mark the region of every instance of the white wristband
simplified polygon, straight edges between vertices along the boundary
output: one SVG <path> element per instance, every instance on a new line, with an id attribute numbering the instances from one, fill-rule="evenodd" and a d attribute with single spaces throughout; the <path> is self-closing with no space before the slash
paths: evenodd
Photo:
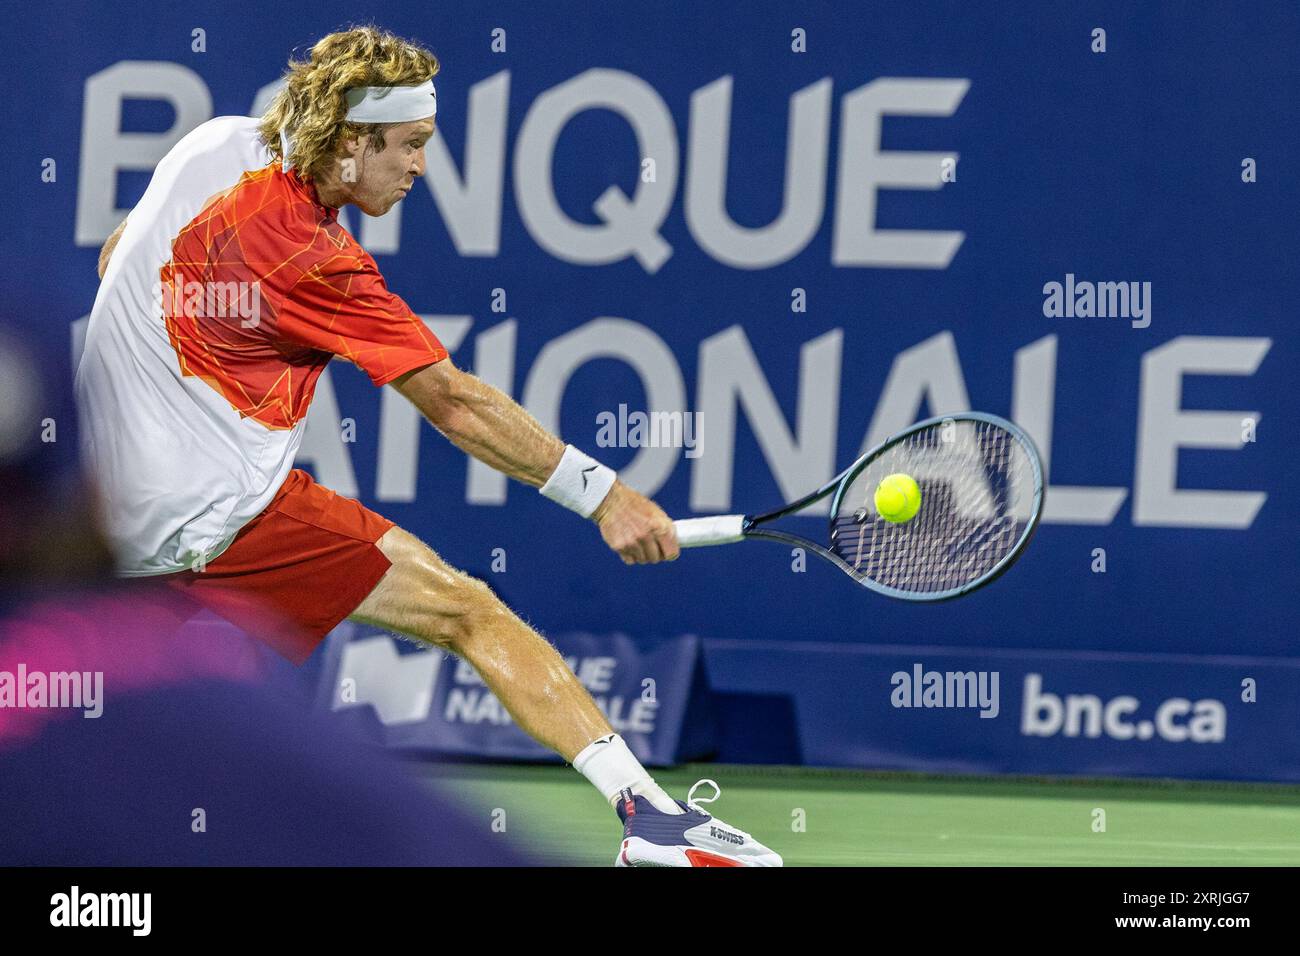
<path id="1" fill-rule="evenodd" d="M 593 459 L 571 445 L 566 445 L 563 455 L 555 470 L 539 491 L 542 495 L 587 518 L 591 516 L 613 487 L 617 477 L 616 472 Z"/>

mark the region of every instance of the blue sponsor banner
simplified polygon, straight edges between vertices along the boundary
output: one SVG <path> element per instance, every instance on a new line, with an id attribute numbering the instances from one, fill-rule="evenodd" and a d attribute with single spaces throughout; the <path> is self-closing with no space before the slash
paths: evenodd
<path id="1" fill-rule="evenodd" d="M 1232 744 L 1006 735 L 1007 711 L 937 755 L 925 722 L 888 713 L 892 736 L 881 743 L 850 665 L 874 645 L 932 644 L 972 658 L 994 647 L 1058 662 L 1047 691 L 1230 700 L 1229 691 L 1192 688 L 1126 654 L 1187 661 L 1187 675 L 1219 674 L 1223 658 L 1263 661 L 1285 689 L 1297 654 L 1300 496 L 1294 495 L 1297 343 L 1294 318 L 1298 131 L 1300 8 L 1281 0 L 1251 5 L 1101 2 L 1089 5 L 926 2 L 879 7 L 774 4 L 437 4 L 393 0 L 377 15 L 385 27 L 428 44 L 443 61 L 428 172 L 394 214 L 374 220 L 345 208 L 340 219 L 374 255 L 390 287 L 427 320 L 454 357 L 680 517 L 772 508 L 817 486 L 880 437 L 926 415 L 976 408 L 1016 419 L 1043 449 L 1049 480 L 1043 524 L 1022 561 L 986 590 L 942 606 L 912 606 L 866 594 L 826 564 L 762 543 L 697 551 L 668 566 L 625 568 L 592 526 L 467 458 L 425 425 L 400 396 L 339 361 L 322 374 L 300 460 L 323 483 L 390 517 L 492 587 L 544 634 L 701 635 L 724 670 L 724 756 L 866 766 L 960 767 L 959 743 L 990 768 L 1214 775 L 1253 754 L 1242 774 L 1269 775 L 1262 751 L 1296 735 L 1276 696 L 1228 706 Z M 357 17 L 355 4 L 325 0 L 293 15 L 124 3 L 47 4 L 40 17 L 11 16 L 0 42 L 18 88 L 8 106 L 23 143 L 7 181 L 13 227 L 0 236 L 6 316 L 41 342 L 56 372 L 69 376 L 95 293 L 98 248 L 142 194 L 155 164 L 181 135 L 212 116 L 261 112 L 289 56 Z M 1074 680 L 1095 653 L 1104 687 Z M 796 532 L 825 535 L 821 516 L 795 519 Z M 59 421 L 59 445 L 72 454 L 72 422 Z M 451 698 L 453 675 L 439 673 L 440 704 Z"/>
<path id="2" fill-rule="evenodd" d="M 322 653 L 317 705 L 336 711 L 364 708 L 372 712 L 358 719 L 375 729 L 380 739 L 390 747 L 448 755 L 505 759 L 556 760 L 557 756 L 525 734 L 469 665 L 452 656 L 349 624 L 335 630 Z M 568 634 L 556 637 L 552 642 L 614 728 L 643 763 L 660 766 L 706 756 L 717 750 L 698 637 L 686 636 L 648 646 L 625 635 Z"/>
<path id="3" fill-rule="evenodd" d="M 1300 782 L 1300 736 L 1290 730 L 1300 712 L 1300 660 L 1243 657 L 1090 652 L 976 651 L 943 646 L 889 647 L 709 641 L 704 655 L 726 729 L 719 757 L 760 756 L 796 763 L 944 772 L 1183 777 Z M 725 720 L 730 697 L 760 695 L 787 705 L 766 707 L 770 719 L 760 730 Z"/>

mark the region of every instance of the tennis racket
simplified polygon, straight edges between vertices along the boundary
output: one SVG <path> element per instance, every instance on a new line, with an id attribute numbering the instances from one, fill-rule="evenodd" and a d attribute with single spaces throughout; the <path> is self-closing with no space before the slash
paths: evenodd
<path id="1" fill-rule="evenodd" d="M 1038 524 L 1045 496 L 1041 458 L 1029 437 L 1015 424 L 993 415 L 969 412 L 932 418 L 913 425 L 879 444 L 818 490 L 779 509 L 761 515 L 723 515 L 675 521 L 681 548 L 726 544 L 756 538 L 804 548 L 832 562 L 865 587 L 894 598 L 925 603 L 963 596 L 999 577 L 1019 558 Z M 873 501 L 882 478 L 900 473 L 912 476 L 922 492 L 919 510 L 907 523 L 893 523 L 878 515 Z M 831 495 L 828 546 L 769 526 L 772 522 L 800 511 Z"/>

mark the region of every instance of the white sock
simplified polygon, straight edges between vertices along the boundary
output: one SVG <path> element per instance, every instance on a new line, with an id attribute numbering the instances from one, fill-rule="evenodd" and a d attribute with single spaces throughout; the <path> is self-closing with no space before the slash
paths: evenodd
<path id="1" fill-rule="evenodd" d="M 643 796 L 657 809 L 664 813 L 681 814 L 683 810 L 649 775 L 619 735 L 611 734 L 593 741 L 573 759 L 573 766 L 588 779 L 613 806 L 617 805 L 620 791 L 629 787 L 635 794 Z"/>

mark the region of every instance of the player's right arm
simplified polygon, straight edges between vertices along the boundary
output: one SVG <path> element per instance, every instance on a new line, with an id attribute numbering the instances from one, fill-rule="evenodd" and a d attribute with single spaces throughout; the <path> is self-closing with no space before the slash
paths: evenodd
<path id="1" fill-rule="evenodd" d="M 391 384 L 423 413 L 438 430 L 465 452 L 513 478 L 534 487 L 541 487 L 555 470 L 566 447 L 560 439 L 545 429 L 532 415 L 502 391 L 461 370 L 446 359 L 396 378 Z M 675 559 L 679 552 L 673 523 L 657 504 L 617 480 L 593 515 L 607 544 L 629 564 Z"/>
<path id="2" fill-rule="evenodd" d="M 366 370 L 375 386 L 393 385 L 454 444 L 495 469 L 536 488 L 546 485 L 564 456 L 566 445 L 505 393 L 454 366 L 444 348 L 405 302 L 388 290 L 372 258 L 344 234 L 344 248 L 309 266 L 284 298 L 276 320 L 277 335 L 292 342 L 345 357 Z M 616 480 L 592 515 L 605 541 L 628 563 L 651 563 L 679 556 L 674 524 L 656 504 Z"/>

